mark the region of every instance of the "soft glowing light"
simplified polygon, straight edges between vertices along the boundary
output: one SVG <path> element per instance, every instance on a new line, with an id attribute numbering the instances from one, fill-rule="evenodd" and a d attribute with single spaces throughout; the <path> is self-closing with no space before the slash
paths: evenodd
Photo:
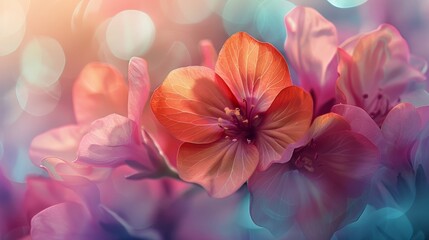
<path id="1" fill-rule="evenodd" d="M 258 7 L 260 4 L 260 0 L 228 0 L 228 2 L 226 3 L 222 12 L 223 21 L 226 32 L 230 35 L 234 34 L 236 32 L 241 31 L 245 31 L 252 35 L 252 36 L 256 37 L 258 36 L 258 32 L 255 25 L 253 22 L 257 12 Z"/>
<path id="2" fill-rule="evenodd" d="M 286 36 L 286 32 L 284 24 L 284 16 L 296 6 L 294 4 L 288 1 L 282 0 L 268 0 L 259 5 L 257 13 L 255 22 L 260 35 L 263 40 L 271 43 L 277 47 L 277 49 L 282 50 L 283 46 Z"/>
<path id="3" fill-rule="evenodd" d="M 107 44 L 110 50 L 115 57 L 125 60 L 129 60 L 132 56 L 142 56 L 151 46 L 155 37 L 155 27 L 151 18 L 146 13 L 135 10 L 127 10 L 119 13 L 112 18 L 108 25 L 106 32 L 106 38 Z"/>
<path id="4" fill-rule="evenodd" d="M 14 88 L 13 88 L 2 94 L 1 98 L 0 96 L 0 108 L 2 112 L 0 119 L 0 123 L 6 125 L 6 126 L 11 124 L 15 122 L 21 115 L 23 111 L 19 104 L 18 100 L 16 96 L 16 92 Z"/>
<path id="5" fill-rule="evenodd" d="M 189 50 L 184 43 L 179 41 L 172 42 L 172 44 L 166 54 L 159 58 L 158 57 L 158 61 L 151 65 L 151 69 L 159 76 L 165 76 L 171 71 L 177 68 L 191 65 L 192 59 Z M 151 85 L 153 91 L 157 86 L 161 84 L 163 79 L 162 77 L 155 77 L 150 80 L 158 80 Z"/>
<path id="6" fill-rule="evenodd" d="M 326 0 L 334 6 L 340 8 L 350 8 L 358 6 L 363 4 L 368 1 L 366 0 Z"/>
<path id="7" fill-rule="evenodd" d="M 25 10 L 22 4 L 15 0 L 0 0 L 0 56 L 4 56 L 9 54 L 13 52 L 18 48 L 22 41 L 25 34 L 26 24 L 26 15 Z"/>
<path id="8" fill-rule="evenodd" d="M 16 94 L 19 104 L 23 110 L 30 114 L 34 116 L 42 116 L 47 114 L 53 111 L 57 105 L 61 96 L 61 89 L 59 84 L 54 84 L 48 87 L 41 88 L 30 84 L 21 77 L 16 84 Z"/>
<path id="9" fill-rule="evenodd" d="M 89 19 L 88 19 L 90 15 L 95 14 L 100 10 L 102 4 L 102 0 L 81 0 L 77 5 L 73 13 L 72 17 L 71 26 L 73 31 L 75 31 L 79 29 L 80 28 L 84 28 L 86 23 L 87 25 Z"/>
<path id="10" fill-rule="evenodd" d="M 60 44 L 54 39 L 46 37 L 39 37 L 30 41 L 26 46 L 23 52 L 21 60 L 21 69 L 23 78 L 33 85 L 43 88 L 48 87 L 57 82 L 64 69 L 65 63 L 65 54 Z"/>
<path id="11" fill-rule="evenodd" d="M 205 19 L 211 14 L 216 2 L 215 0 L 161 0 L 161 6 L 164 13 L 167 16 L 172 20 L 178 23 L 183 24 L 192 24 L 200 22 Z"/>

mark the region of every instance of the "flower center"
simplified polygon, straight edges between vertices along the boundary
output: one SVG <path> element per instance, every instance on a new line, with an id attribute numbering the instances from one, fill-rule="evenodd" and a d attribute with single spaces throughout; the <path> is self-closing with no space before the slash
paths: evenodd
<path id="1" fill-rule="evenodd" d="M 253 105 L 248 106 L 247 101 L 243 98 L 244 107 L 232 109 L 225 107 L 224 111 L 228 117 L 226 119 L 222 118 L 218 118 L 218 126 L 224 130 L 225 138 L 230 139 L 235 142 L 239 140 L 243 140 L 250 144 L 255 140 L 257 131 L 257 127 L 261 123 L 261 118 L 259 114 L 254 115 L 253 109 L 254 111 L 255 106 Z"/>
<path id="2" fill-rule="evenodd" d="M 314 161 L 316 161 L 318 157 L 318 153 L 315 149 L 315 144 L 313 139 L 311 139 L 311 141 L 306 145 L 298 148 L 294 150 L 291 160 L 292 167 L 293 169 L 304 170 L 308 172 L 314 172 Z"/>
<path id="3" fill-rule="evenodd" d="M 369 94 L 364 94 L 362 95 L 364 108 L 368 113 L 373 120 L 380 126 L 384 120 L 388 113 L 393 107 L 395 103 L 390 102 L 388 98 L 382 92 L 380 88 L 378 93 L 375 97 L 369 98 Z M 397 103 L 401 102 L 400 101 L 399 97 L 396 103 Z"/>

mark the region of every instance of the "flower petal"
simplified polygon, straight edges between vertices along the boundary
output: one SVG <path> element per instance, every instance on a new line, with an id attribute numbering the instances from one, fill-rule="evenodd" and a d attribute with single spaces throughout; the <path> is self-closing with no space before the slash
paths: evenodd
<path id="1" fill-rule="evenodd" d="M 234 142 L 228 139 L 221 139 L 211 144 L 196 144 L 184 143 L 179 150 L 178 157 L 178 169 L 179 175 L 183 180 L 200 184 L 214 197 L 225 197 L 233 193 L 241 187 L 248 179 L 254 171 L 258 163 L 258 150 L 253 144 L 249 144 L 240 141 Z"/>
<path id="2" fill-rule="evenodd" d="M 382 143 L 383 138 L 380 129 L 369 115 L 361 108 L 351 105 L 342 104 L 338 104 L 332 107 L 332 112 L 336 113 L 340 115 L 349 123 L 352 130 L 363 135 L 367 138 L 374 144 L 380 148 Z"/>
<path id="3" fill-rule="evenodd" d="M 309 127 L 311 121 L 313 110 L 312 100 L 310 95 L 298 87 L 294 86 L 290 86 L 281 91 L 267 111 L 263 115 L 263 121 L 259 127 L 256 142 L 260 156 L 260 161 L 259 168 L 266 169 L 271 163 L 280 159 L 283 152 L 288 145 L 295 142 L 304 136 Z"/>
<path id="4" fill-rule="evenodd" d="M 337 32 L 335 26 L 321 15 L 314 9 L 298 6 L 285 16 L 285 23 L 287 31 L 287 36 L 285 44 L 285 52 L 293 67 L 299 75 L 301 86 L 306 90 L 314 93 L 316 109 L 318 109 L 325 103 L 334 97 L 335 93 L 335 84 L 337 77 L 337 73 L 336 64 L 332 64 L 332 61 L 337 61 L 336 55 L 338 42 Z"/>
<path id="5" fill-rule="evenodd" d="M 31 237 L 36 240 L 53 239 L 78 239 L 87 240 L 105 238 L 102 234 L 101 229 L 92 219 L 87 209 L 83 205 L 72 202 L 64 202 L 52 206 L 42 211 L 33 217 L 31 221 Z"/>
<path id="6" fill-rule="evenodd" d="M 271 44 L 259 42 L 246 33 L 242 32 L 233 35 L 226 41 L 219 54 L 215 69 L 216 73 L 222 78 L 231 90 L 237 100 L 246 100 L 248 104 L 254 104 L 256 112 L 263 112 L 267 110 L 274 99 L 283 88 L 291 85 L 291 81 L 289 73 L 288 67 L 283 57 Z"/>
<path id="7" fill-rule="evenodd" d="M 89 126 L 85 125 L 77 126 L 79 125 L 69 125 L 53 129 L 39 135 L 34 138 L 31 143 L 29 153 L 31 159 L 36 166 L 39 166 L 44 158 L 51 157 L 57 157 L 69 161 L 74 161 L 77 155 L 76 153 L 80 142 L 83 136 L 88 132 Z"/>
<path id="8" fill-rule="evenodd" d="M 140 128 L 141 120 L 141 115 L 143 114 L 143 110 L 149 97 L 150 83 L 149 76 L 147 70 L 147 64 L 145 60 L 137 57 L 132 57 L 129 63 L 128 72 L 129 91 L 128 100 L 128 117 L 136 123 Z"/>
<path id="9" fill-rule="evenodd" d="M 284 164 L 273 164 L 268 170 L 261 172 L 257 171 L 250 179 L 248 183 L 249 190 L 251 194 L 251 203 L 250 210 L 252 218 L 257 224 L 268 229 L 275 235 L 281 238 L 286 234 L 290 234 L 289 231 L 296 231 L 301 228 L 302 233 L 294 233 L 299 235 L 304 234 L 307 239 L 324 239 L 328 238 L 330 233 L 336 228 L 335 221 L 344 208 L 345 199 L 338 197 L 338 194 L 330 188 L 320 182 L 312 181 L 302 174 L 297 170 L 291 170 L 288 163 Z M 295 223 L 299 223 L 299 229 L 292 228 Z"/>
<path id="10" fill-rule="evenodd" d="M 318 159 L 315 160 L 314 173 L 316 177 L 328 177 L 332 183 L 336 183 L 336 187 L 340 190 L 347 193 L 350 197 L 352 194 L 355 198 L 361 192 L 371 178 L 372 174 L 376 171 L 379 166 L 379 152 L 377 147 L 362 135 L 349 131 L 341 131 L 337 132 L 323 134 L 313 141 L 317 148 Z"/>
<path id="11" fill-rule="evenodd" d="M 138 144 L 137 139 L 140 133 L 136 123 L 125 117 L 115 114 L 113 114 L 95 121 L 91 124 L 91 128 L 87 134 L 83 137 L 79 146 L 78 155 L 78 161 L 101 166 L 115 166 L 121 164 L 126 160 L 138 160 L 145 157 L 146 151 L 143 146 Z"/>
<path id="12" fill-rule="evenodd" d="M 92 121 L 112 113 L 117 113 L 126 116 L 127 110 L 127 102 L 128 88 L 121 74 L 114 67 L 107 64 L 99 63 L 90 63 L 82 70 L 73 87 L 73 102 L 76 119 L 78 123 L 91 123 Z"/>
<path id="13" fill-rule="evenodd" d="M 391 110 L 386 117 L 381 128 L 382 133 L 386 142 L 386 146 L 382 149 L 383 159 L 383 163 L 390 167 L 392 167 L 399 170 L 409 166 L 411 148 L 418 135 L 421 130 L 421 121 L 419 113 L 414 106 L 408 103 L 400 103 Z"/>
<path id="14" fill-rule="evenodd" d="M 52 157 L 50 158 L 46 158 L 41 162 L 41 166 L 47 170 L 51 178 L 60 181 L 62 181 L 69 176 L 76 176 L 85 178 L 91 181 L 103 181 L 108 177 L 110 173 L 110 169 L 101 167 L 95 167 L 88 165 L 78 163 L 74 162 L 65 161 L 61 159 Z"/>
<path id="15" fill-rule="evenodd" d="M 221 117 L 227 119 L 224 109 L 226 107 L 232 108 L 236 106 L 233 102 L 234 101 L 229 89 L 221 79 L 217 77 L 213 70 L 205 67 L 195 67 L 187 67 L 174 70 L 169 74 L 161 86 L 155 90 L 151 100 L 151 106 L 154 113 L 158 119 L 170 132 L 173 136 L 182 141 L 196 143 L 209 143 L 219 139 L 223 131 L 218 125 L 218 118 Z"/>

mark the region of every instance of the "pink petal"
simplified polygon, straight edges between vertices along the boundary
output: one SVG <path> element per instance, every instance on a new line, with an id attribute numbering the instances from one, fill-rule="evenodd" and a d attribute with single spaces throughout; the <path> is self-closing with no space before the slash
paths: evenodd
<path id="1" fill-rule="evenodd" d="M 259 168 L 266 169 L 271 163 L 280 159 L 283 152 L 288 145 L 295 142 L 304 136 L 309 127 L 311 120 L 313 106 L 311 96 L 300 88 L 294 86 L 290 86 L 281 91 L 275 99 L 270 107 L 263 115 L 263 121 L 259 127 L 257 135 L 256 144 L 260 155 L 259 158 L 260 159 Z"/>
<path id="2" fill-rule="evenodd" d="M 73 87 L 73 102 L 76 119 L 78 123 L 86 123 L 88 124 L 97 119 L 109 115 L 107 114 L 117 113 L 126 116 L 127 110 L 127 102 L 128 88 L 121 74 L 111 65 L 100 63 L 90 63 L 82 70 Z"/>
<path id="3" fill-rule="evenodd" d="M 360 84 L 360 77 L 358 68 L 352 57 L 342 49 L 338 49 L 338 55 L 339 59 L 338 70 L 339 75 L 338 79 L 336 83 L 336 94 L 337 102 L 356 106 L 363 107 L 363 101 L 362 103 L 363 94 L 363 90 Z M 372 86 L 377 83 L 371 83 L 370 85 Z"/>
<path id="4" fill-rule="evenodd" d="M 114 166 L 122 163 L 126 160 L 134 160 L 146 157 L 146 150 L 143 146 L 138 144 L 138 136 L 141 134 L 136 123 L 125 117 L 115 114 L 113 114 L 95 121 L 91 125 L 89 132 L 83 137 L 79 146 L 78 155 L 78 161 L 101 166 Z"/>
<path id="5" fill-rule="evenodd" d="M 69 125 L 53 129 L 39 135 L 34 138 L 31 143 L 29 153 L 31 159 L 36 166 L 39 166 L 44 158 L 51 157 L 57 157 L 68 161 L 72 161 L 76 159 L 77 154 L 76 153 L 80 142 L 83 136 L 87 133 L 89 126 L 85 125 L 77 126 L 79 125 Z"/>
<path id="6" fill-rule="evenodd" d="M 345 198 L 339 197 L 337 193 L 319 181 L 312 181 L 298 171 L 289 169 L 289 164 L 273 164 L 268 170 L 261 172 L 256 172 L 249 181 L 248 186 L 252 197 L 250 209 L 252 218 L 257 224 L 268 229 L 281 239 L 286 234 L 290 234 L 289 231 L 298 231 L 293 227 L 297 222 L 302 232 L 308 239 L 324 238 L 328 238 L 337 225 L 335 221 L 342 211 L 344 210 Z"/>
<path id="7" fill-rule="evenodd" d="M 341 131 L 332 133 L 328 132 L 314 140 L 317 150 L 318 156 L 314 163 L 314 175 L 316 176 L 329 178 L 337 187 L 337 191 L 341 191 L 350 196 L 356 197 L 364 188 L 371 178 L 372 174 L 376 171 L 379 166 L 379 152 L 377 147 L 366 138 L 360 134 L 349 131 Z"/>
<path id="8" fill-rule="evenodd" d="M 207 40 L 203 40 L 199 43 L 201 54 L 202 52 L 203 61 L 201 65 L 210 68 L 214 70 L 217 59 L 217 53 L 211 41 Z"/>
<path id="9" fill-rule="evenodd" d="M 26 213 L 28 218 L 31 219 L 35 215 L 44 209 L 59 203 L 66 202 L 79 202 L 80 198 L 77 194 L 70 189 L 66 187 L 59 182 L 52 179 L 39 177 L 28 177 L 27 180 L 27 187 L 24 204 Z"/>
<path id="10" fill-rule="evenodd" d="M 396 106 L 389 112 L 384 121 L 381 130 L 387 146 L 381 150 L 383 150 L 383 161 L 387 166 L 399 169 L 409 166 L 410 153 L 413 142 L 415 141 L 421 129 L 421 120 L 419 114 L 414 106 L 408 103 L 401 103 Z"/>
<path id="11" fill-rule="evenodd" d="M 138 127 L 140 127 L 141 121 L 141 117 L 143 113 L 143 110 L 149 97 L 150 83 L 149 76 L 147 70 L 147 64 L 145 60 L 137 57 L 132 57 L 129 63 L 128 72 L 129 91 L 128 100 L 128 117 L 136 123 Z"/>
<path id="12" fill-rule="evenodd" d="M 291 81 L 287 64 L 278 50 L 274 48 L 271 44 L 259 42 L 246 33 L 242 32 L 233 35 L 226 41 L 219 53 L 218 60 L 216 64 L 215 71 L 225 82 L 234 95 L 236 99 L 240 101 L 245 99 L 247 104 L 254 105 L 256 112 L 263 112 L 267 110 L 274 99 L 283 88 L 291 85 Z"/>
<path id="13" fill-rule="evenodd" d="M 208 191 L 211 196 L 220 198 L 225 197 L 233 193 L 241 187 L 248 179 L 254 171 L 258 163 L 258 149 L 252 144 L 248 144 L 239 140 L 235 142 L 228 139 L 221 139 L 213 143 L 207 144 L 196 144 L 184 143 L 179 150 L 178 157 L 178 169 L 179 175 L 183 180 L 200 184 Z"/>
<path id="14" fill-rule="evenodd" d="M 422 121 L 422 124 L 425 125 L 429 123 L 429 106 L 423 106 L 418 108 L 417 109 L 417 110 L 419 114 Z"/>
<path id="15" fill-rule="evenodd" d="M 227 107 L 233 109 L 237 105 L 235 100 L 230 91 L 223 81 L 215 74 L 213 70 L 205 67 L 194 66 L 176 69 L 170 73 L 159 88 L 155 90 L 151 100 L 151 106 L 154 113 L 163 126 L 167 128 L 173 136 L 182 141 L 196 143 L 209 143 L 219 139 L 223 131 L 218 125 L 218 118 L 228 119 L 224 109 Z"/>
<path id="16" fill-rule="evenodd" d="M 106 179 L 110 173 L 110 169 L 106 168 L 99 167 L 95 167 L 79 163 L 66 161 L 58 158 L 46 158 L 41 162 L 41 166 L 47 170 L 50 175 L 52 179 L 62 181 L 69 176 L 76 176 L 85 178 L 92 181 L 101 181 Z"/>
<path id="17" fill-rule="evenodd" d="M 352 131 L 359 133 L 363 135 L 371 141 L 374 145 L 381 147 L 383 139 L 380 129 L 374 121 L 362 108 L 351 105 L 342 104 L 338 104 L 332 108 L 332 112 L 336 113 L 340 115 L 350 124 Z"/>
<path id="18" fill-rule="evenodd" d="M 337 32 L 335 26 L 313 9 L 299 6 L 285 16 L 285 21 L 287 32 L 287 36 L 285 44 L 285 52 L 292 65 L 299 75 L 302 88 L 306 90 L 314 93 L 316 109 L 319 109 L 325 103 L 335 97 L 335 84 L 337 77 L 337 67 L 335 63 L 337 59 L 335 56 L 337 51 Z"/>
<path id="19" fill-rule="evenodd" d="M 73 202 L 65 202 L 54 205 L 42 211 L 33 217 L 31 221 L 31 235 L 33 240 L 58 239 L 71 239 L 90 240 L 103 238 L 100 227 L 92 220 L 88 210 L 81 205 Z"/>

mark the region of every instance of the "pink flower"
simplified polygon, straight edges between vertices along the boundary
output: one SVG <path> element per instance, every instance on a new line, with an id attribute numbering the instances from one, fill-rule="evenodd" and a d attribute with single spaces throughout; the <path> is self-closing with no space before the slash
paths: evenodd
<path id="1" fill-rule="evenodd" d="M 156 239 L 160 239 L 161 234 L 155 225 L 162 207 L 169 206 L 182 192 L 167 185 L 176 184 L 171 181 L 158 180 L 132 181 L 123 178 L 134 171 L 125 165 L 113 170 L 112 174 L 102 182 L 96 183 L 80 176 L 72 175 L 64 175 L 61 181 L 39 178 L 29 178 L 29 189 L 26 196 L 28 215 L 31 219 L 31 239 L 44 239 L 48 238 L 65 239 L 114 239 L 130 237 Z"/>
<path id="2" fill-rule="evenodd" d="M 293 67 L 297 71 L 302 87 L 311 93 L 315 108 L 315 116 L 328 112 L 335 103 L 343 103 L 360 107 L 367 111 L 380 127 L 386 115 L 403 98 L 418 102 L 427 95 L 422 87 L 412 85 L 425 79 L 424 75 L 417 69 L 413 67 L 410 58 L 410 53 L 406 42 L 394 27 L 386 24 L 371 32 L 351 37 L 339 46 L 337 32 L 334 25 L 323 17 L 316 11 L 312 9 L 298 6 L 285 17 L 285 22 L 288 34 L 285 44 L 285 51 Z M 416 94 L 420 97 L 409 97 Z"/>
<path id="3" fill-rule="evenodd" d="M 346 217 L 347 201 L 351 198 L 358 198 L 371 179 L 371 176 L 378 167 L 379 154 L 377 147 L 361 134 L 351 131 L 351 127 L 343 117 L 333 113 L 329 113 L 316 118 L 306 136 L 295 144 L 289 145 L 282 157 L 281 164 L 274 164 L 266 171 L 256 172 L 249 181 L 249 188 L 252 197 L 251 206 L 251 214 L 256 224 L 265 227 L 278 236 L 300 237 L 304 236 L 309 239 L 328 239 Z"/>
<path id="4" fill-rule="evenodd" d="M 340 74 L 337 84 L 337 101 L 341 103 L 345 103 L 363 108 L 380 127 L 389 111 L 397 104 L 401 101 L 401 95 L 406 93 L 408 86 L 413 83 L 421 81 L 425 79 L 424 75 L 416 69 L 409 63 L 410 53 L 406 42 L 395 28 L 389 25 L 381 25 L 379 28 L 372 32 L 351 38 L 345 42 L 339 52 L 340 59 L 338 69 Z"/>
<path id="5" fill-rule="evenodd" d="M 109 115 L 93 122 L 87 134 L 83 136 L 79 146 L 78 153 L 77 162 L 82 162 L 93 166 L 110 167 L 114 167 L 123 164 L 128 164 L 140 171 L 131 178 L 157 177 L 174 174 L 174 170 L 170 169 L 167 160 L 159 150 L 156 143 L 145 130 L 142 130 L 141 119 L 143 109 L 149 96 L 149 79 L 145 60 L 138 58 L 132 58 L 130 61 L 128 74 L 129 82 L 128 111 L 128 117 L 115 114 Z"/>
<path id="6" fill-rule="evenodd" d="M 334 25 L 323 17 L 315 9 L 298 6 L 285 16 L 285 23 L 287 31 L 287 37 L 285 43 L 285 51 L 289 61 L 292 66 L 297 72 L 301 86 L 311 94 L 313 99 L 315 109 L 314 114 L 315 117 L 328 112 L 335 102 L 335 83 L 338 77 L 337 70 L 337 59 L 336 55 L 338 46 L 337 31 Z"/>
<path id="7" fill-rule="evenodd" d="M 70 167 L 88 171 L 103 171 L 108 172 L 108 169 L 100 169 L 94 170 L 92 166 L 85 165 L 74 163 L 77 156 L 77 149 L 82 138 L 88 131 L 91 122 L 112 113 L 122 114 L 126 113 L 128 88 L 120 73 L 110 65 L 99 63 L 90 63 L 81 72 L 73 87 L 73 104 L 75 112 L 76 124 L 68 125 L 50 130 L 35 137 L 32 142 L 30 148 L 30 157 L 34 164 L 38 166 L 49 164 L 50 159 L 56 159 L 54 164 L 61 163 Z"/>
<path id="8" fill-rule="evenodd" d="M 151 101 L 152 110 L 160 122 L 178 139 L 185 142 L 179 149 L 178 158 L 178 173 L 183 180 L 201 184 L 213 197 L 224 197 L 236 191 L 251 175 L 258 165 L 263 169 L 268 167 L 273 161 L 278 160 L 287 145 L 299 139 L 306 131 L 310 122 L 312 113 L 312 104 L 310 96 L 298 87 L 291 86 L 287 65 L 280 53 L 271 45 L 257 41 L 245 33 L 237 33 L 228 39 L 221 50 L 214 70 L 209 68 L 196 66 L 177 69 L 171 72 L 160 87 L 155 91 Z"/>
<path id="9" fill-rule="evenodd" d="M 360 133 L 364 135 L 379 147 L 381 155 L 381 160 L 382 166 L 374 175 L 370 192 L 369 203 L 377 207 L 384 207 L 388 206 L 407 211 L 414 201 L 416 192 L 415 185 L 415 174 L 420 163 L 423 162 L 419 156 L 422 150 L 416 151 L 420 146 L 419 136 L 424 136 L 424 132 L 425 112 L 424 108 L 416 108 L 412 105 L 408 103 L 400 103 L 390 110 L 380 128 L 376 124 L 364 110 L 358 107 L 350 105 L 337 105 L 333 107 L 333 111 L 345 117 L 352 127 L 352 130 Z"/>

